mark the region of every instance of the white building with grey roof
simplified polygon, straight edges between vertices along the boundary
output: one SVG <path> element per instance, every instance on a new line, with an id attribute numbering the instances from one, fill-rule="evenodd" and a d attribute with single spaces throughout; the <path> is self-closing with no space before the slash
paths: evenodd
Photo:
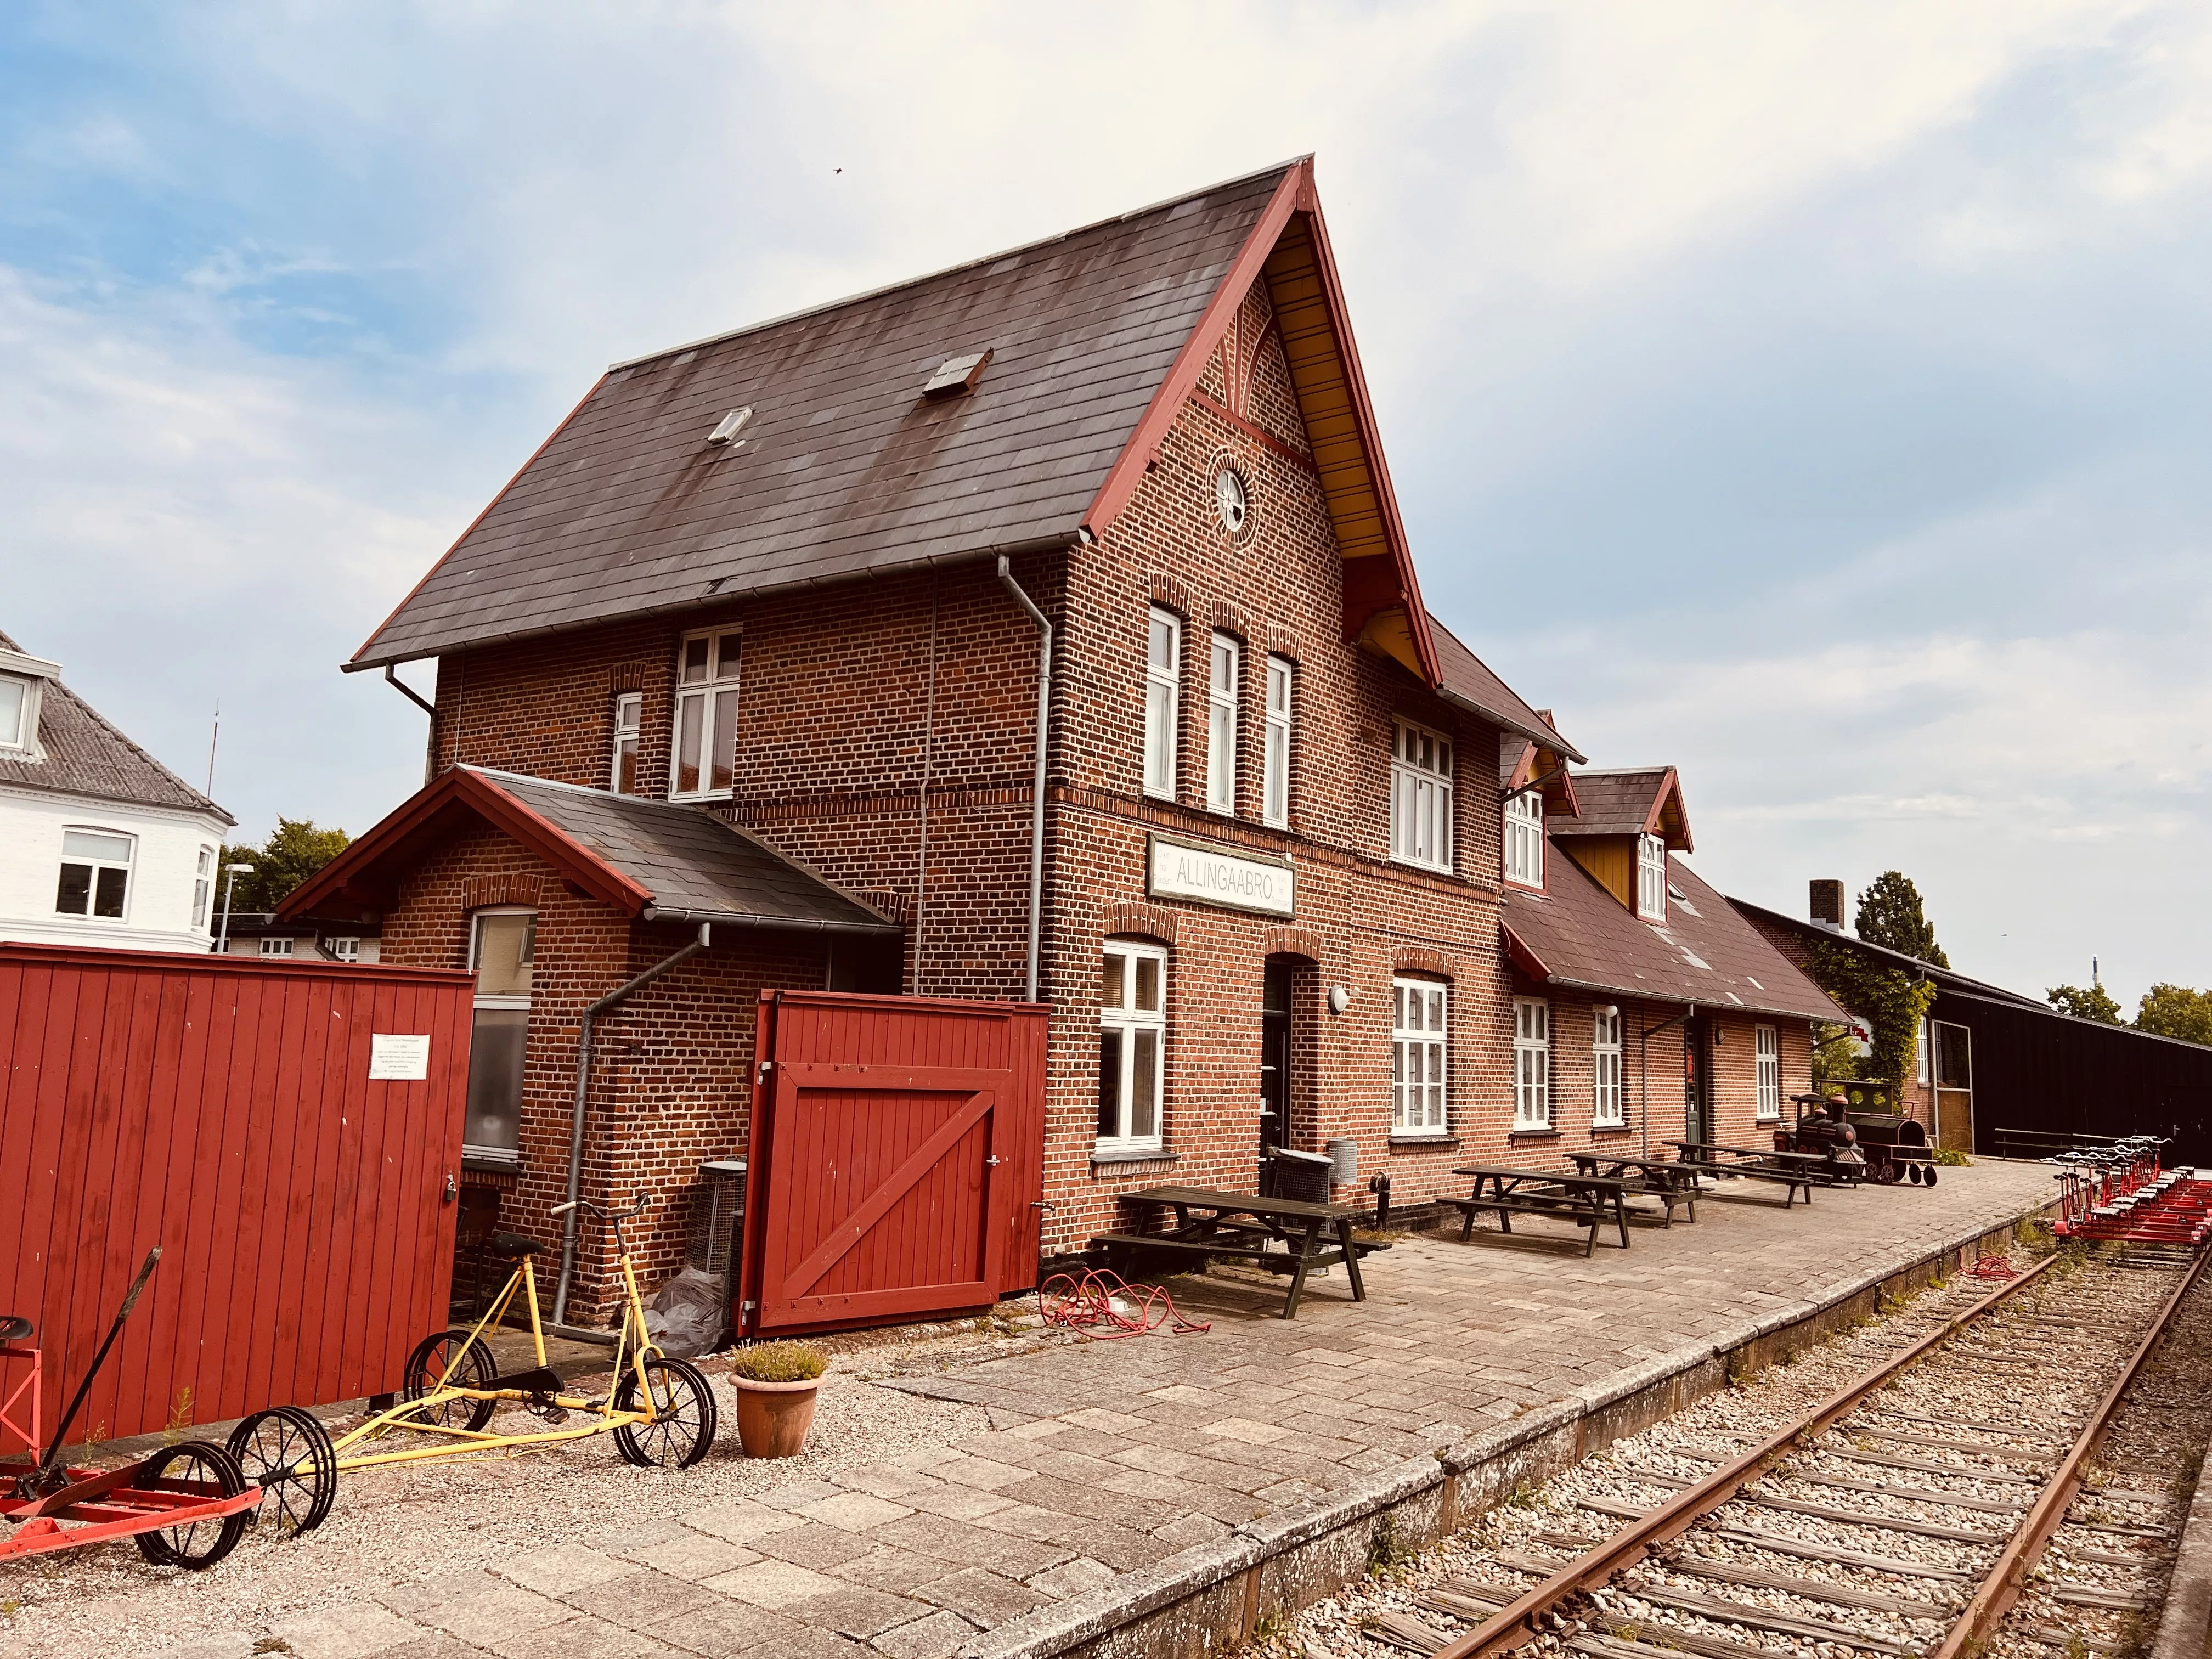
<path id="1" fill-rule="evenodd" d="M 188 951 L 207 951 L 219 905 L 219 849 L 234 819 L 210 799 L 183 781 L 64 685 L 58 664 L 31 655 L 0 633 L 0 940 Z"/>

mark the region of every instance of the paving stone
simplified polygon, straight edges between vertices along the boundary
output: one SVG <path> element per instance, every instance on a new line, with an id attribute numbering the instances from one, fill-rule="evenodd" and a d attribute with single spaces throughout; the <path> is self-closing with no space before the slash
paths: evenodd
<path id="1" fill-rule="evenodd" d="M 807 1524 L 805 1517 L 745 1500 L 732 1500 L 702 1507 L 686 1513 L 681 1519 L 690 1528 L 733 1543 L 747 1546 L 758 1538 Z"/>
<path id="2" fill-rule="evenodd" d="M 423 1626 L 380 1607 L 368 1606 L 336 1612 L 317 1612 L 287 1620 L 273 1626 L 269 1635 L 287 1644 L 287 1650 L 302 1659 L 368 1659 L 426 1638 Z"/>
<path id="3" fill-rule="evenodd" d="M 874 1549 L 869 1554 L 832 1570 L 831 1576 L 867 1587 L 902 1595 L 944 1576 L 946 1565 L 941 1559 L 906 1550 L 885 1547 Z"/>
<path id="4" fill-rule="evenodd" d="M 569 1617 L 574 1610 L 556 1600 L 518 1589 L 503 1588 L 474 1592 L 412 1614 L 417 1622 L 437 1628 L 468 1642 L 489 1648 L 510 1635 L 550 1626 Z"/>
<path id="5" fill-rule="evenodd" d="M 877 1541 L 935 1557 L 957 1567 L 981 1566 L 1018 1580 L 1056 1565 L 1082 1552 L 1062 1545 L 1036 1541 L 979 1526 L 917 1514 L 876 1530 L 869 1535 Z"/>
<path id="6" fill-rule="evenodd" d="M 937 1466 L 932 1472 L 946 1481 L 985 1491 L 992 1491 L 1030 1477 L 1032 1472 L 1027 1468 L 985 1457 L 967 1456 Z"/>
<path id="7" fill-rule="evenodd" d="M 639 1565 L 575 1543 L 561 1543 L 503 1559 L 494 1566 L 495 1572 L 524 1588 L 548 1596 L 559 1596 L 640 1571 Z"/>
<path id="8" fill-rule="evenodd" d="M 586 1616 L 576 1616 L 552 1625 L 520 1632 L 483 1643 L 502 1659 L 683 1659 L 678 1650 L 629 1629 Z"/>
<path id="9" fill-rule="evenodd" d="M 680 1535 L 667 1541 L 650 1544 L 626 1552 L 626 1558 L 658 1571 L 695 1583 L 762 1559 L 758 1552 L 686 1528 L 680 1528 Z"/>
<path id="10" fill-rule="evenodd" d="M 929 1610 L 928 1601 L 854 1584 L 805 1603 L 801 1611 L 809 1625 L 864 1640 L 893 1627 L 925 1615 Z"/>
<path id="11" fill-rule="evenodd" d="M 480 1592 L 505 1590 L 508 1586 L 481 1568 L 470 1568 L 422 1578 L 405 1580 L 395 1584 L 371 1587 L 367 1592 L 368 1600 L 405 1616 L 414 1616 L 427 1609 Z"/>
<path id="12" fill-rule="evenodd" d="M 1026 1613 L 1049 1598 L 1020 1583 L 981 1568 L 969 1568 L 923 1587 L 917 1594 L 930 1601 L 948 1608 L 987 1628 Z"/>
<path id="13" fill-rule="evenodd" d="M 806 1567 L 779 1560 L 763 1560 L 708 1579 L 705 1587 L 720 1595 L 771 1609 L 780 1609 L 848 1588 L 843 1583 Z"/>
<path id="14" fill-rule="evenodd" d="M 575 1609 L 650 1635 L 672 1640 L 690 1620 L 720 1608 L 724 1600 L 702 1585 L 660 1573 L 642 1570 L 626 1578 L 573 1592 L 563 1598 Z"/>
<path id="15" fill-rule="evenodd" d="M 944 1486 L 931 1492 L 914 1493 L 908 1501 L 914 1509 L 947 1518 L 972 1521 L 1011 1505 L 1018 1500 L 991 1492 L 963 1486 Z"/>
<path id="16" fill-rule="evenodd" d="M 799 1528 L 763 1535 L 750 1547 L 763 1556 L 823 1571 L 869 1553 L 875 1546 L 869 1537 L 810 1521 Z"/>
<path id="17" fill-rule="evenodd" d="M 818 1501 L 800 1512 L 810 1518 L 849 1532 L 861 1532 L 912 1513 L 912 1508 L 858 1492 L 842 1492 L 836 1496 Z"/>
<path id="18" fill-rule="evenodd" d="M 952 1612 L 941 1610 L 916 1621 L 886 1631 L 874 1638 L 870 1644 L 887 1659 L 944 1659 L 976 1632 L 977 1627 Z"/>
<path id="19" fill-rule="evenodd" d="M 1024 1580 L 1029 1588 L 1050 1599 L 1063 1599 L 1082 1595 L 1107 1584 L 1118 1576 L 1115 1569 L 1103 1561 L 1089 1557 L 1080 1557 Z"/>

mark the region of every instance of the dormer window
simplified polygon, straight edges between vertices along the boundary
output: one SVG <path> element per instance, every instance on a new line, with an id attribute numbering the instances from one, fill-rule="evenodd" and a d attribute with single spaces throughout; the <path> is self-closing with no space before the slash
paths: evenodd
<path id="1" fill-rule="evenodd" d="M 1663 838 L 1649 833 L 1639 836 L 1638 844 L 1638 914 L 1642 919 L 1664 922 L 1668 914 L 1667 852 Z"/>
<path id="2" fill-rule="evenodd" d="M 1544 860 L 1543 800 L 1540 793 L 1533 789 L 1509 797 L 1504 810 L 1503 852 L 1503 872 L 1505 881 L 1540 890 L 1544 884 Z"/>
<path id="3" fill-rule="evenodd" d="M 32 702 L 30 682 L 9 676 L 0 676 L 0 749 L 18 749 L 29 747 L 27 731 Z"/>

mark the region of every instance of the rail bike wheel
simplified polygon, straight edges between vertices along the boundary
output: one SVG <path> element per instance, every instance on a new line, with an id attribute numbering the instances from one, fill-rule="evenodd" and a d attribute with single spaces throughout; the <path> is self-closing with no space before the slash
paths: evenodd
<path id="1" fill-rule="evenodd" d="M 1878 1184 L 1895 1184 L 1899 1177 L 1899 1165 L 1893 1159 L 1886 1158 L 1870 1164 L 1867 1172 L 1869 1178 Z"/>
<path id="2" fill-rule="evenodd" d="M 451 1328 L 424 1338 L 410 1354 L 406 1364 L 403 1401 L 422 1400 L 444 1386 L 487 1389 L 496 1387 L 497 1364 L 483 1341 L 475 1342 L 462 1352 L 470 1333 Z M 482 1431 L 495 1414 L 498 1401 L 459 1398 L 426 1406 L 410 1416 L 409 1421 L 435 1427 Z"/>
<path id="3" fill-rule="evenodd" d="M 643 1362 L 656 1415 L 653 1423 L 626 1425 L 614 1430 L 614 1438 L 623 1459 L 635 1466 L 674 1468 L 691 1468 L 706 1455 L 717 1433 L 718 1409 L 712 1386 L 704 1375 L 685 1360 L 658 1356 Z M 613 1404 L 618 1411 L 641 1410 L 637 1372 L 627 1370 Z"/>
<path id="4" fill-rule="evenodd" d="M 1932 1188 L 1937 1184 L 1938 1172 L 1936 1165 L 1930 1164 L 1923 1167 L 1923 1179 L 1925 1185 Z"/>
<path id="5" fill-rule="evenodd" d="M 258 1412 L 243 1419 L 229 1437 L 227 1448 L 247 1484 L 262 1486 L 265 1494 L 261 1513 L 273 1519 L 278 1537 L 295 1537 L 316 1528 L 329 1514 L 337 1492 L 336 1457 L 329 1435 L 318 1418 L 299 1407 L 282 1407 Z"/>
<path id="6" fill-rule="evenodd" d="M 134 1483 L 136 1490 L 179 1492 L 204 1497 L 211 1486 L 227 1498 L 244 1493 L 247 1486 L 238 1466 L 224 1448 L 213 1443 L 187 1440 L 161 1450 L 148 1460 Z M 252 1518 L 249 1510 L 189 1522 L 173 1527 L 131 1534 L 141 1553 L 151 1564 L 201 1571 L 218 1563 L 233 1549 Z"/>

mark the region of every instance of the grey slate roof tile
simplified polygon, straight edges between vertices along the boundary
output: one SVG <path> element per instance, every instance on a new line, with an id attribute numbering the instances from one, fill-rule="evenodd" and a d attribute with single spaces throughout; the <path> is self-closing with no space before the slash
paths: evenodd
<path id="1" fill-rule="evenodd" d="M 21 788 L 208 813 L 227 826 L 236 821 L 215 802 L 169 770 L 58 679 L 44 681 L 39 735 L 42 760 L 0 758 L 0 783 Z M 23 648 L 0 632 L 0 647 L 20 652 Z"/>

